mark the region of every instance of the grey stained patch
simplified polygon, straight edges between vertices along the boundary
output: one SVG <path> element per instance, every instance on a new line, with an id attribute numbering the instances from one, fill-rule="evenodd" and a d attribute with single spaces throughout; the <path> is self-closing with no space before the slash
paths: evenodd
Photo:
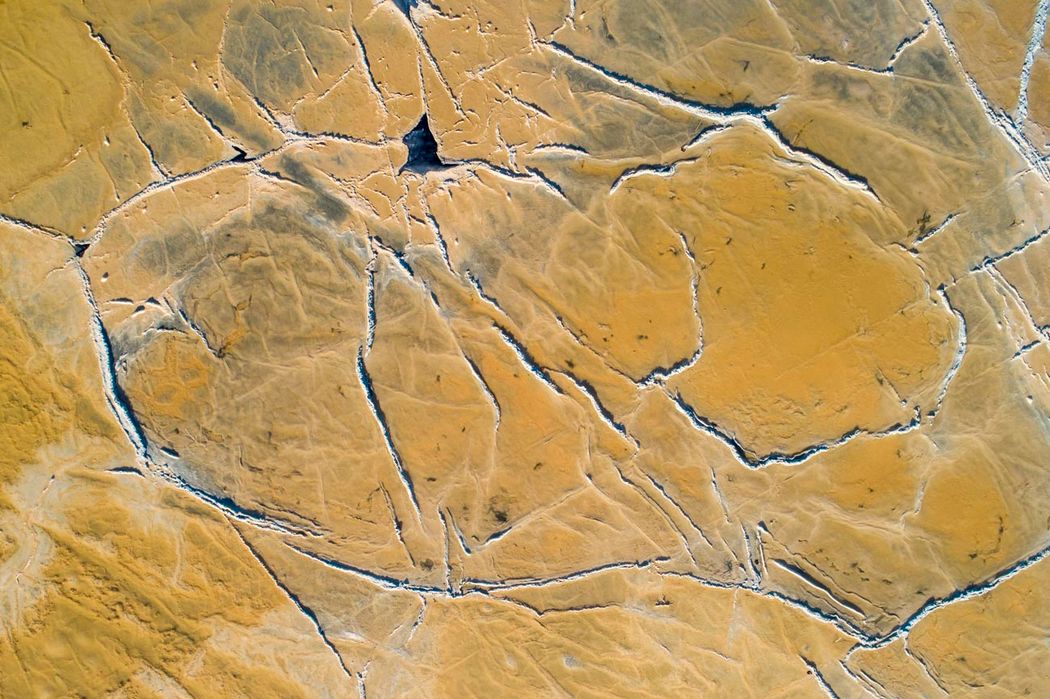
<path id="1" fill-rule="evenodd" d="M 588 128 L 580 131 L 577 143 L 596 158 L 641 157 L 655 157 L 686 142 L 705 124 L 703 120 L 682 110 L 666 107 L 651 97 L 644 95 L 569 61 L 558 63 L 554 70 L 555 74 L 564 77 L 573 95 L 586 96 L 588 107 Z M 648 139 L 647 148 L 640 150 L 633 135 L 637 133 L 645 133 Z M 569 119 L 569 115 L 558 113 L 560 105 L 554 103 L 552 112 L 556 117 Z"/>
<path id="2" fill-rule="evenodd" d="M 314 203 L 317 210 L 327 221 L 337 223 L 344 221 L 349 216 L 349 210 L 346 204 L 328 191 L 323 183 L 309 171 L 305 165 L 289 155 L 283 155 L 279 162 L 279 166 L 283 173 L 289 179 L 309 190 L 314 195 Z"/>
<path id="3" fill-rule="evenodd" d="M 801 52 L 877 69 L 885 66 L 898 46 L 901 38 L 916 33 L 921 27 L 921 11 L 912 16 L 904 5 L 894 0 L 778 0 L 775 6 L 780 17 L 788 24 Z M 881 31 L 872 31 L 872 27 L 878 27 Z"/>
<path id="4" fill-rule="evenodd" d="M 286 109 L 320 77 L 316 74 L 338 75 L 347 67 L 350 56 L 346 39 L 336 31 L 326 27 L 307 11 L 301 8 L 277 8 L 265 4 L 256 8 L 241 7 L 230 16 L 222 62 L 256 96 L 268 105 Z"/>
<path id="5" fill-rule="evenodd" d="M 207 91 L 199 88 L 192 88 L 185 94 L 193 107 L 209 124 L 219 135 L 225 138 L 236 138 L 243 141 L 246 145 L 260 151 L 266 150 L 273 145 L 268 134 L 250 125 L 245 124 L 238 119 L 231 106 Z"/>
<path id="6" fill-rule="evenodd" d="M 254 203 L 250 213 L 237 214 L 207 237 L 205 253 L 178 289 L 179 303 L 218 348 L 223 346 L 242 322 L 249 331 L 230 356 L 259 356 L 260 352 L 280 361 L 313 351 L 320 351 L 360 336 L 365 314 L 355 300 L 360 299 L 363 280 L 361 273 L 365 263 L 351 244 L 332 236 L 330 229 L 313 224 L 308 214 L 313 205 L 308 197 L 298 197 L 289 202 L 265 199 Z"/>

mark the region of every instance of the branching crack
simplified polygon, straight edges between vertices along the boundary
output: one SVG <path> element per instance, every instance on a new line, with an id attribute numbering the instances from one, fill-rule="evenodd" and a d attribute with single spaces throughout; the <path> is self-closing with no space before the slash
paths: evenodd
<path id="1" fill-rule="evenodd" d="M 777 110 L 777 106 L 761 107 L 746 103 L 741 103 L 727 107 L 720 107 L 691 100 L 640 82 L 625 75 L 615 72 L 579 55 L 567 47 L 554 41 L 542 43 L 558 55 L 598 73 L 619 86 L 642 95 L 664 106 L 679 109 L 717 124 L 748 123 L 758 128 L 772 138 L 793 158 L 811 166 L 842 186 L 863 192 L 877 201 L 881 201 L 865 177 L 849 172 L 817 153 L 791 143 L 775 125 L 768 116 Z"/>

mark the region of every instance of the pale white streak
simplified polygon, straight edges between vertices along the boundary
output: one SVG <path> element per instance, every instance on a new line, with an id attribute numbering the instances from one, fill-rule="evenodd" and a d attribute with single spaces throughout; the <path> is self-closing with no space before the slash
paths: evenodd
<path id="1" fill-rule="evenodd" d="M 1015 114 L 1016 122 L 1022 122 L 1028 117 L 1029 105 L 1029 87 L 1031 72 L 1033 68 L 1036 56 L 1042 45 L 1046 30 L 1048 18 L 1050 14 L 1050 0 L 1040 0 L 1033 23 L 1032 30 L 1021 71 L 1018 103 Z"/>
<path id="2" fill-rule="evenodd" d="M 957 65 L 971 91 L 981 105 L 990 123 L 1010 142 L 1032 170 L 1038 172 L 1043 179 L 1050 184 L 1050 169 L 1047 164 L 1010 118 L 995 108 L 973 78 L 965 69 L 954 43 L 950 37 L 939 13 L 930 0 L 922 0 L 949 54 Z"/>

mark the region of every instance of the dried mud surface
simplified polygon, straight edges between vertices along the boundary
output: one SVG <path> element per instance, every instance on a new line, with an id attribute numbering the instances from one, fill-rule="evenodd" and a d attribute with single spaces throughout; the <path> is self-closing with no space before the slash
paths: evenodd
<path id="1" fill-rule="evenodd" d="M 273 0 L 0 0 L 0 675 L 0 697 L 824 697 L 1047 696 L 1050 692 L 1050 164 L 1049 0 L 603 0 Z"/>

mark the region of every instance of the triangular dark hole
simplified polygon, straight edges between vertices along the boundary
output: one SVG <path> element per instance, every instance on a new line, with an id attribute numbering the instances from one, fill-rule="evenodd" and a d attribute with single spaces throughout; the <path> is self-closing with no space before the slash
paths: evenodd
<path id="1" fill-rule="evenodd" d="M 417 0 L 393 0 L 394 4 L 408 17 L 410 18 L 410 8 L 417 4 Z"/>
<path id="2" fill-rule="evenodd" d="M 437 143 L 430 129 L 427 116 L 424 114 L 417 125 L 404 137 L 403 141 L 408 149 L 408 159 L 403 169 L 419 173 L 450 167 L 438 157 Z"/>

